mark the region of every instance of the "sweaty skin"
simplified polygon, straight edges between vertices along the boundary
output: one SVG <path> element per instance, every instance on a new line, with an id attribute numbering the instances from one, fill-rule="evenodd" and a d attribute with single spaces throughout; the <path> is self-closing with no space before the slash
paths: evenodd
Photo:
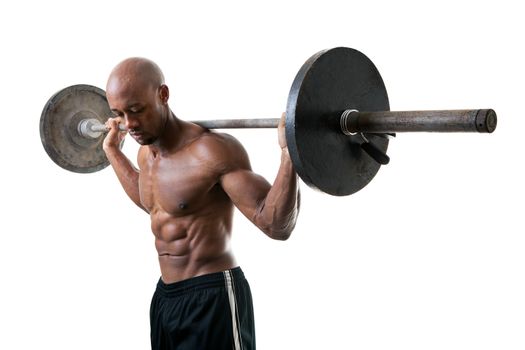
<path id="1" fill-rule="evenodd" d="M 230 245 L 234 207 L 238 209 L 270 238 L 282 240 L 288 239 L 295 225 L 300 203 L 297 176 L 293 169 L 284 134 L 284 114 L 279 127 L 279 143 L 282 149 L 280 166 L 273 185 L 252 171 L 247 153 L 238 141 L 227 134 L 212 132 L 197 125 L 178 119 L 168 105 L 169 91 L 161 71 L 154 62 L 142 58 L 131 58 L 123 61 L 114 68 L 108 80 L 106 90 L 108 101 L 115 118 L 110 118 L 106 124 L 109 130 L 102 146 L 123 188 L 132 201 L 150 215 L 152 228 L 159 257 L 162 280 L 167 284 L 204 274 L 222 271 L 237 266 Z M 118 130 L 118 123 L 124 123 L 129 133 L 140 145 L 137 162 L 139 169 L 121 152 L 119 145 L 127 133 Z"/>

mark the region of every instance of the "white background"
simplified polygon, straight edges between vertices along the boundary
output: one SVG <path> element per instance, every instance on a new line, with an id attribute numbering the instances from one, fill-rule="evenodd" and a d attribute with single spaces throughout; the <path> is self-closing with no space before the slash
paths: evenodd
<path id="1" fill-rule="evenodd" d="M 172 91 L 171 107 L 183 119 L 254 117 L 280 117 L 292 80 L 303 62 L 318 50 L 339 46 L 355 47 L 371 58 L 380 71 L 388 90 L 392 110 L 494 108 L 500 120 L 495 134 L 401 134 L 389 144 L 390 165 L 383 167 L 371 184 L 355 195 L 337 198 L 314 191 L 302 183 L 302 211 L 295 231 L 289 242 L 272 242 L 237 212 L 234 230 L 233 249 L 253 288 L 258 349 L 525 349 L 525 273 L 523 134 L 525 129 L 523 113 L 525 71 L 524 12 L 514 1 L 367 2 L 333 1 L 250 2 L 246 1 L 79 1 L 4 1 L 0 6 L 1 191 L 0 262 L 0 349 L 145 349 L 149 348 L 149 304 L 159 273 L 148 217 L 128 200 L 110 168 L 90 175 L 69 173 L 55 165 L 43 150 L 39 134 L 39 118 L 44 105 L 54 92 L 72 84 L 84 83 L 103 87 L 112 66 L 128 56 L 145 56 L 159 63 Z M 255 131 L 232 131 L 250 153 L 253 169 L 273 181 L 280 156 L 276 130 Z M 136 145 L 128 138 L 124 151 L 135 160 Z"/>

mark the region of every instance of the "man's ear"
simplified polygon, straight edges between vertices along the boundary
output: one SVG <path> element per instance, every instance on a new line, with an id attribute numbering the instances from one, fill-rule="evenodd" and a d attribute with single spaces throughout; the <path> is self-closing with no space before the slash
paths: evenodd
<path id="1" fill-rule="evenodd" d="M 160 99 L 163 104 L 167 104 L 169 97 L 169 89 L 167 85 L 163 84 L 159 87 L 158 93 Z"/>

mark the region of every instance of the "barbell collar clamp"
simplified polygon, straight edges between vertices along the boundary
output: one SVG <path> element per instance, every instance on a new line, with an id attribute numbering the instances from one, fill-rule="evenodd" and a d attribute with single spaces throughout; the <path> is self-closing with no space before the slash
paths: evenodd
<path id="1" fill-rule="evenodd" d="M 354 109 L 348 109 L 344 111 L 343 112 L 340 119 L 340 124 L 341 130 L 345 135 L 350 136 L 355 135 L 359 132 L 355 131 L 350 131 L 349 127 L 355 130 L 355 127 L 352 126 L 350 118 L 353 113 L 355 117 L 351 120 L 356 120 L 355 116 L 358 116 L 358 110 Z"/>
<path id="2" fill-rule="evenodd" d="M 92 118 L 87 118 L 89 119 L 84 119 L 79 122 L 77 130 L 80 135 L 87 138 L 93 138 L 95 139 L 99 137 L 103 134 L 108 132 L 109 130 L 104 123 L 100 122 L 98 119 Z M 128 131 L 124 124 L 119 124 L 119 131 Z"/>
<path id="3" fill-rule="evenodd" d="M 96 138 L 100 137 L 103 133 L 107 131 L 107 129 L 104 124 L 101 124 L 99 120 L 94 118 L 90 118 L 88 119 L 84 119 L 79 122 L 77 130 L 80 135 L 87 138 Z"/>

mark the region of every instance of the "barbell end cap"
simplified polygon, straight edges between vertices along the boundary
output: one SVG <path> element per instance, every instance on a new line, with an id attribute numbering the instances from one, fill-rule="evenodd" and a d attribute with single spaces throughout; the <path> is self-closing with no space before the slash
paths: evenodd
<path id="1" fill-rule="evenodd" d="M 475 120 L 476 126 L 477 131 L 481 133 L 491 133 L 495 131 L 497 124 L 497 116 L 496 112 L 492 109 L 480 109 L 477 113 Z"/>

